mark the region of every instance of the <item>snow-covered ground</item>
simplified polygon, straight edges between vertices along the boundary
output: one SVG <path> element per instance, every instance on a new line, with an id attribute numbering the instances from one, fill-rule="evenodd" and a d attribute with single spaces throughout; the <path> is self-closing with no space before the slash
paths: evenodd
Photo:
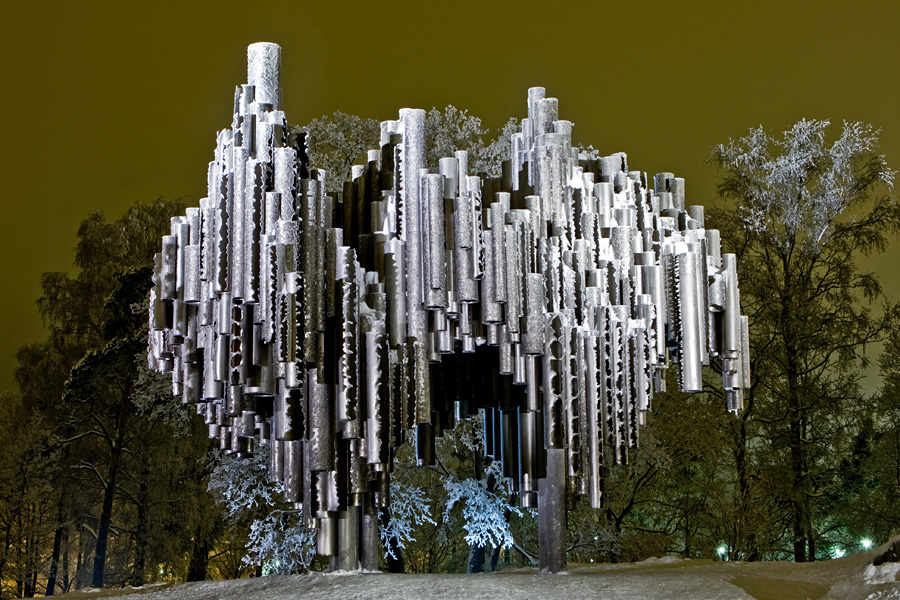
<path id="1" fill-rule="evenodd" d="M 532 570 L 522 569 L 475 575 L 410 575 L 346 572 L 189 583 L 167 587 L 153 586 L 115 590 L 81 590 L 61 597 L 68 600 L 112 597 L 138 597 L 142 600 L 237 600 L 401 599 L 462 598 L 475 600 L 530 599 L 552 600 L 673 598 L 737 600 L 741 599 L 776 600 L 832 599 L 851 600 L 900 600 L 899 562 L 873 567 L 870 562 L 882 549 L 813 564 L 718 562 L 667 557 L 620 565 L 571 565 L 568 574 L 541 577 Z"/>

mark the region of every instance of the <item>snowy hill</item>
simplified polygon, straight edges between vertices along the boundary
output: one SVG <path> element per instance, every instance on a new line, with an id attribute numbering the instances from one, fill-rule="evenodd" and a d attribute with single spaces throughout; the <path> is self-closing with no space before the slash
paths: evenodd
<path id="1" fill-rule="evenodd" d="M 638 599 L 651 598 L 678 598 L 728 600 L 748 599 L 769 600 L 837 599 L 846 600 L 900 600 L 900 583 L 897 579 L 900 563 L 891 562 L 875 567 L 870 563 L 883 548 L 830 561 L 807 564 L 760 562 L 756 563 L 697 561 L 671 557 L 653 558 L 637 563 L 610 565 L 571 566 L 567 575 L 542 576 L 529 569 L 511 570 L 479 575 L 410 575 L 345 572 L 296 576 L 275 576 L 227 581 L 208 581 L 169 586 L 152 586 L 114 590 L 82 590 L 62 596 L 66 600 L 113 597 L 146 600 L 312 600 L 337 598 L 344 600 L 375 598 L 386 599 L 444 599 L 499 600 L 506 599 L 577 600 L 591 598 Z"/>

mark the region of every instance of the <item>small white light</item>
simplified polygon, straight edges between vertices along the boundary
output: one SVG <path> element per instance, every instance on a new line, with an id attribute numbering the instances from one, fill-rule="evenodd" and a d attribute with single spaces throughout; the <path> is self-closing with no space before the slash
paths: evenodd
<path id="1" fill-rule="evenodd" d="M 845 550 L 836 547 L 832 549 L 832 557 L 836 559 L 841 558 L 845 555 Z"/>
<path id="2" fill-rule="evenodd" d="M 723 545 L 719 547 L 718 546 L 717 552 L 719 555 L 724 557 L 727 553 L 727 546 Z"/>
<path id="3" fill-rule="evenodd" d="M 864 549 L 869 550 L 872 546 L 872 541 L 869 539 L 862 539 L 860 542 Z"/>

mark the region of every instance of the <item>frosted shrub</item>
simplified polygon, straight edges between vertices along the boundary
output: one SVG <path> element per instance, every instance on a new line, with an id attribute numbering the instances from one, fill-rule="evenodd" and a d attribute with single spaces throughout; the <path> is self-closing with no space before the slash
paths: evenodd
<path id="1" fill-rule="evenodd" d="M 244 512 L 275 504 L 275 495 L 283 492 L 283 484 L 269 482 L 270 451 L 268 446 L 259 446 L 251 458 L 241 458 L 230 455 L 216 456 L 216 464 L 210 476 L 208 490 L 224 503 L 229 518 L 239 518 Z"/>
<path id="2" fill-rule="evenodd" d="M 217 462 L 210 477 L 208 489 L 224 504 L 229 521 L 249 521 L 248 541 L 245 549 L 247 554 L 242 557 L 242 563 L 249 566 L 261 566 L 263 574 L 287 574 L 299 572 L 308 568 L 314 558 L 315 546 L 315 531 L 304 526 L 299 511 L 277 508 L 283 484 L 269 482 L 270 450 L 268 446 L 259 446 L 252 457 L 217 456 Z"/>
<path id="3" fill-rule="evenodd" d="M 254 566 L 262 565 L 262 575 L 277 574 L 291 574 L 306 570 L 310 565 L 315 555 L 315 531 L 303 526 L 299 511 L 273 510 L 264 518 L 254 520 L 251 525 L 246 548 L 248 554 L 241 559 L 244 564 Z"/>
<path id="4" fill-rule="evenodd" d="M 421 488 L 405 484 L 395 480 L 391 480 L 391 516 L 386 526 L 382 524 L 379 529 L 380 536 L 385 548 L 385 557 L 396 558 L 394 542 L 398 548 L 405 548 L 407 543 L 416 541 L 412 535 L 415 526 L 427 523 L 435 525 L 435 521 L 431 518 L 428 499 Z"/>
<path id="5" fill-rule="evenodd" d="M 522 517 L 521 509 L 507 502 L 510 493 L 508 479 L 501 477 L 499 461 L 494 461 L 485 471 L 486 478 L 482 480 L 469 478 L 462 480 L 447 480 L 444 486 L 448 493 L 447 509 L 444 515 L 445 522 L 449 522 L 449 512 L 457 502 L 463 502 L 462 512 L 465 520 L 466 542 L 472 547 L 483 547 L 488 546 L 508 548 L 515 544 L 506 515 L 508 510 Z M 496 492 L 489 491 L 487 482 L 492 474 L 498 482 Z"/>

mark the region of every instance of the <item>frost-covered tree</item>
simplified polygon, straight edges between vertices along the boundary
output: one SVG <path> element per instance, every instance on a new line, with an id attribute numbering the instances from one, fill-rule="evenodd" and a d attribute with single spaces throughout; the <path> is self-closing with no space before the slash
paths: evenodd
<path id="1" fill-rule="evenodd" d="M 298 511 L 283 509 L 274 509 L 261 519 L 256 519 L 251 523 L 247 548 L 248 554 L 243 558 L 246 564 L 261 566 L 263 575 L 276 574 L 291 574 L 305 571 L 311 565 L 315 552 L 315 531 L 304 526 Z"/>
<path id="2" fill-rule="evenodd" d="M 136 203 L 117 219 L 109 221 L 98 211 L 92 211 L 78 228 L 74 273 L 46 273 L 41 277 L 42 295 L 38 303 L 48 338 L 19 349 L 16 377 L 24 407 L 38 415 L 46 430 L 47 455 L 59 456 L 58 467 L 46 473 L 48 491 L 35 506 L 51 534 L 37 550 L 43 558 L 37 580 L 47 595 L 92 583 L 92 579 L 109 584 L 155 579 L 159 563 L 176 576 L 183 574 L 182 562 L 195 531 L 181 535 L 202 517 L 198 495 L 205 495 L 205 485 L 196 485 L 193 456 L 206 454 L 207 436 L 178 435 L 179 427 L 170 418 L 180 413 L 183 425 L 188 423 L 187 407 L 171 397 L 171 384 L 151 392 L 137 383 L 146 372 L 146 307 L 142 308 L 151 282 L 140 274 L 142 268 L 152 266 L 154 253 L 159 251 L 159 236 L 169 232 L 171 216 L 184 211 L 184 203 L 158 200 L 151 203 Z"/>
<path id="3" fill-rule="evenodd" d="M 231 455 L 218 457 L 209 482 L 209 490 L 220 499 L 231 522 L 245 524 L 249 531 L 242 564 L 258 567 L 263 574 L 288 574 L 302 572 L 309 568 L 314 557 L 315 545 L 315 531 L 305 527 L 299 511 L 280 501 L 284 484 L 269 482 L 270 454 L 268 445 L 258 447 L 251 457 L 242 457 Z"/>
<path id="4" fill-rule="evenodd" d="M 510 118 L 497 132 L 494 138 L 484 147 L 483 151 L 475 153 L 473 159 L 470 160 L 470 171 L 475 174 L 484 173 L 491 177 L 500 177 L 502 173 L 502 167 L 503 161 L 508 160 L 510 156 L 512 135 L 520 130 L 521 124 L 519 119 Z"/>
<path id="5" fill-rule="evenodd" d="M 242 457 L 234 455 L 223 455 L 214 457 L 215 463 L 208 483 L 209 491 L 217 496 L 229 516 L 242 516 L 247 513 L 263 510 L 267 507 L 275 504 L 278 496 L 283 490 L 283 484 L 269 481 L 269 448 L 261 445 L 251 457 Z"/>
<path id="6" fill-rule="evenodd" d="M 425 127 L 426 145 L 426 162 L 431 167 L 436 167 L 440 158 L 453 156 L 456 150 L 468 150 L 473 166 L 478 163 L 480 156 L 485 150 L 485 144 L 484 137 L 488 132 L 482 125 L 480 118 L 469 114 L 467 110 L 460 110 L 449 104 L 442 111 L 434 107 L 426 113 Z"/>
<path id="7" fill-rule="evenodd" d="M 444 110 L 433 108 L 426 113 L 426 159 L 429 166 L 436 167 L 440 158 L 454 155 L 457 150 L 469 151 L 469 170 L 471 174 L 486 173 L 492 177 L 500 177 L 502 170 L 502 161 L 508 159 L 511 135 L 519 129 L 519 120 L 512 118 L 494 134 L 482 126 L 481 119 L 449 104 Z M 302 126 L 296 126 L 291 129 L 291 135 L 296 136 L 305 132 L 310 166 L 323 169 L 329 174 L 326 180 L 327 191 L 331 193 L 342 191 L 344 181 L 349 181 L 352 166 L 364 160 L 367 150 L 378 149 L 380 141 L 380 124 L 376 119 L 364 118 L 337 111 L 331 115 L 324 115 Z"/>
<path id="8" fill-rule="evenodd" d="M 519 130 L 520 124 L 519 119 L 511 118 L 494 134 L 483 126 L 480 118 L 469 114 L 467 109 L 461 110 L 449 104 L 442 110 L 433 108 L 427 112 L 425 126 L 427 164 L 431 167 L 437 167 L 440 158 L 453 156 L 456 150 L 465 150 L 468 154 L 469 174 L 485 173 L 490 177 L 500 177 L 502 173 L 502 163 L 509 158 L 512 134 Z"/>
<path id="9" fill-rule="evenodd" d="M 438 466 L 445 495 L 441 497 L 442 522 L 453 531 L 465 531 L 463 539 L 470 548 L 466 569 L 470 572 L 480 572 L 483 567 L 485 551 L 492 548 L 491 557 L 491 570 L 495 569 L 501 550 L 516 549 L 529 563 L 533 563 L 533 558 L 516 540 L 513 531 L 514 524 L 534 515 L 519 508 L 509 480 L 502 476 L 500 462 L 484 456 L 482 421 L 479 417 L 460 422 L 453 431 L 447 432 L 438 448 L 439 462 Z"/>
<path id="10" fill-rule="evenodd" d="M 390 490 L 392 500 L 389 518 L 383 518 L 379 530 L 379 534 L 385 549 L 385 558 L 398 559 L 401 551 L 409 543 L 416 541 L 415 534 L 416 527 L 426 524 L 437 525 L 431 517 L 429 500 L 422 488 L 407 484 L 397 480 L 392 480 Z"/>
<path id="11" fill-rule="evenodd" d="M 900 230 L 900 206 L 886 194 L 895 176 L 877 150 L 878 132 L 861 123 L 845 122 L 837 140 L 825 139 L 829 121 L 801 120 L 778 138 L 757 127 L 746 136 L 715 147 L 711 159 L 720 172 L 719 194 L 724 202 L 708 217 L 722 232 L 728 251 L 736 253 L 740 272 L 742 311 L 750 320 L 753 383 L 746 396 L 738 449 L 744 456 L 738 475 L 742 488 L 763 485 L 787 507 L 791 552 L 796 561 L 814 560 L 817 555 L 816 542 L 822 531 L 818 500 L 829 486 L 841 484 L 833 475 L 859 421 L 857 409 L 862 403 L 859 380 L 867 345 L 882 338 L 897 311 L 885 302 L 877 276 L 858 267 L 857 259 L 884 250 L 889 236 Z"/>
<path id="12" fill-rule="evenodd" d="M 484 478 L 447 479 L 444 485 L 447 493 L 445 521 L 449 522 L 452 509 L 458 502 L 462 507 L 466 543 L 475 549 L 490 547 L 501 549 L 509 549 L 516 544 L 510 528 L 510 519 L 511 513 L 522 517 L 523 513 L 519 507 L 509 502 L 512 492 L 508 479 L 501 477 L 499 461 L 492 461 L 486 469 Z M 480 564 L 470 566 L 470 570 L 477 569 Z"/>
<path id="13" fill-rule="evenodd" d="M 349 180 L 352 166 L 370 149 L 378 148 L 380 137 L 380 124 L 376 119 L 364 118 L 337 111 L 330 115 L 324 115 L 311 121 L 304 126 L 292 128 L 292 134 L 296 135 L 301 131 L 306 131 L 309 160 L 312 167 L 324 169 L 328 175 L 326 179 L 326 188 L 328 192 L 341 192 L 343 182 Z"/>
<path id="14" fill-rule="evenodd" d="M 409 443 L 398 447 L 391 484 L 391 515 L 382 514 L 381 538 L 384 543 L 389 566 L 395 558 L 402 560 L 404 570 L 410 572 L 452 572 L 481 571 L 486 554 L 492 547 L 491 564 L 495 567 L 502 550 L 513 549 L 524 558 L 524 564 L 536 564 L 530 553 L 523 548 L 523 540 L 536 543 L 536 531 L 531 513 L 518 508 L 506 480 L 499 476 L 499 466 L 496 462 L 483 469 L 486 462 L 481 445 L 480 418 L 460 420 L 453 430 L 446 430 L 436 443 L 436 466 L 416 466 L 415 450 Z"/>

